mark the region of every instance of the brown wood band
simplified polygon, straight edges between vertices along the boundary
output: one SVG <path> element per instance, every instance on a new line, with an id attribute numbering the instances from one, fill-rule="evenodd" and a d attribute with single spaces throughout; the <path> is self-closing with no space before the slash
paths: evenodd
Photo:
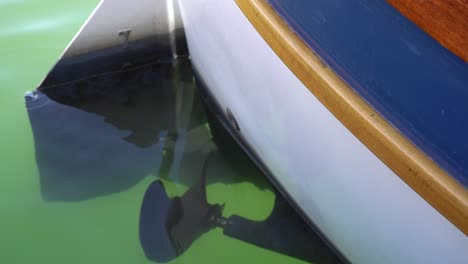
<path id="1" fill-rule="evenodd" d="M 427 0 L 423 1 L 407 0 L 387 0 L 390 4 L 402 13 L 406 17 L 435 39 L 442 45 L 458 56 L 466 62 L 468 62 L 468 1 L 464 0 Z"/>
<path id="2" fill-rule="evenodd" d="M 321 102 L 327 109 L 383 162 L 422 197 L 464 233 L 468 236 L 468 191 L 434 162 L 398 131 L 349 86 L 312 51 L 309 47 L 289 26 L 265 0 L 236 0 L 239 7 L 254 27 L 277 55 L 298 78 Z"/>

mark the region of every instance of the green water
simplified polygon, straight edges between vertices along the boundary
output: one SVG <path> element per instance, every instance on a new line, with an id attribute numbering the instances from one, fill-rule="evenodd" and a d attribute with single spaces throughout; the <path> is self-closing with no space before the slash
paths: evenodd
<path id="1" fill-rule="evenodd" d="M 166 189 L 171 196 L 182 194 L 188 187 L 184 184 L 175 182 L 156 172 L 150 173 L 128 188 L 114 192 L 76 201 L 44 201 L 40 186 L 40 177 L 36 159 L 34 138 L 24 100 L 25 92 L 33 90 L 47 74 L 68 43 L 98 2 L 97 0 L 75 1 L 43 0 L 0 0 L 0 121 L 1 127 L 0 150 L 0 263 L 151 263 L 144 255 L 140 245 L 138 234 L 139 212 L 144 192 L 150 183 L 159 177 L 163 179 Z M 207 233 L 194 242 L 190 248 L 173 262 L 180 263 L 297 263 L 301 261 L 224 236 L 218 227 Z M 274 201 L 274 195 L 270 188 L 258 187 L 259 180 L 266 187 L 268 183 L 264 178 L 258 178 L 258 171 L 243 170 L 243 177 L 257 177 L 257 183 L 246 181 L 225 182 L 221 180 L 211 182 L 206 189 L 209 203 L 225 203 L 223 215 L 237 214 L 255 220 L 262 220 L 270 214 Z M 221 155 L 209 169 L 209 177 L 235 177 L 237 172 L 227 164 Z M 203 155 L 190 154 L 179 165 L 187 168 Z"/>

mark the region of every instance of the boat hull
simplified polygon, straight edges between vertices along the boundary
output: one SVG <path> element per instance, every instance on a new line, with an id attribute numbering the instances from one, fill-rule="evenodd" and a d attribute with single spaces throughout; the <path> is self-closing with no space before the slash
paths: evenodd
<path id="1" fill-rule="evenodd" d="M 317 226 L 335 247 L 353 263 L 463 263 L 468 257 L 468 238 L 422 198 L 394 173 L 335 118 L 283 63 L 253 27 L 234 1 L 198 0 L 179 0 L 191 58 L 197 72 L 223 114 L 228 119 L 227 111 L 238 127 L 233 130 L 260 162 L 266 166 L 274 179 L 313 224 Z"/>
<path id="2" fill-rule="evenodd" d="M 186 55 L 185 39 L 183 35 L 182 23 L 178 8 L 174 0 L 101 0 L 93 12 L 87 20 L 66 49 L 62 57 L 66 58 L 88 53 L 94 51 L 120 46 L 126 47 L 132 42 L 146 40 L 150 39 L 160 46 L 159 50 L 167 50 L 171 52 L 173 56 L 182 55 Z"/>

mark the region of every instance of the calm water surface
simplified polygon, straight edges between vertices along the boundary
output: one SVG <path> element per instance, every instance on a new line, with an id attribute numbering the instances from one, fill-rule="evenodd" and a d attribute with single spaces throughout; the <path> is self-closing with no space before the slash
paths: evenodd
<path id="1" fill-rule="evenodd" d="M 292 243 L 284 243 L 290 239 L 279 232 L 257 232 L 263 228 L 272 231 L 280 222 L 293 234 L 305 226 L 294 217 L 275 218 L 271 216 L 294 215 L 278 196 L 268 181 L 246 157 L 217 124 L 209 121 L 194 84 L 189 62 L 148 60 L 143 63 L 119 64 L 118 69 L 96 64 L 62 65 L 48 78 L 39 92 L 23 95 L 36 87 L 97 3 L 97 0 L 87 0 L 75 2 L 25 0 L 21 1 L 0 1 L 0 24 L 4 30 L 0 34 L 0 106 L 0 149 L 0 263 L 152 263 L 159 262 L 182 263 L 305 263 L 300 259 L 260 247 L 275 244 L 277 250 L 301 255 L 290 248 L 302 248 L 296 242 L 316 243 L 316 236 L 306 235 Z M 316 246 L 310 247 L 319 252 L 329 252 Z"/>
<path id="2" fill-rule="evenodd" d="M 22 103 L 27 115 L 17 115 L 17 121 L 30 124 L 12 136 L 12 140 L 19 141 L 23 152 L 10 164 L 12 172 L 4 175 L 0 186 L 2 215 L 0 249 L 2 262 L 9 263 L 200 263 L 238 263 L 243 261 L 261 263 L 302 263 L 302 259 L 327 258 L 328 252 L 317 238 L 276 192 L 269 182 L 233 141 L 218 123 L 209 118 L 195 86 L 189 60 L 166 61 L 147 59 L 122 63 L 126 58 L 118 59 L 109 65 L 107 58 L 91 58 L 61 62 L 37 91 L 27 93 Z M 15 145 L 11 144 L 3 153 L 14 152 Z"/>

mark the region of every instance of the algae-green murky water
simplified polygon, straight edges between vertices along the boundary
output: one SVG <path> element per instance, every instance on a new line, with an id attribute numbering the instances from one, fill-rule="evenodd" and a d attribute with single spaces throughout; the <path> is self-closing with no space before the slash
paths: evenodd
<path id="1" fill-rule="evenodd" d="M 223 141 L 214 142 L 207 118 L 191 77 L 180 82 L 180 72 L 174 77 L 173 68 L 181 69 L 179 63 L 169 62 L 151 66 L 153 75 L 142 77 L 138 82 L 164 88 L 155 90 L 151 88 L 128 96 L 128 89 L 69 97 L 75 87 L 66 86 L 44 89 L 45 95 L 30 94 L 25 105 L 25 93 L 34 89 L 45 77 L 68 43 L 97 3 L 97 0 L 66 2 L 54 0 L 39 1 L 27 0 L 20 1 L 0 0 L 0 121 L 1 127 L 0 150 L 0 263 L 153 263 L 145 255 L 139 240 L 140 210 L 145 192 L 150 184 L 156 180 L 161 180 L 169 196 L 181 196 L 200 179 L 202 167 L 208 156 L 206 196 L 210 204 L 224 204 L 223 216 L 238 215 L 253 220 L 263 220 L 272 212 L 275 199 L 274 190 L 266 178 L 252 164 L 238 161 L 246 160 L 243 153 L 216 145 Z M 194 241 L 183 254 L 172 260 L 172 263 L 303 263 L 299 260 L 225 236 L 221 228 L 213 228 Z M 87 87 L 94 88 L 93 79 Z"/>

